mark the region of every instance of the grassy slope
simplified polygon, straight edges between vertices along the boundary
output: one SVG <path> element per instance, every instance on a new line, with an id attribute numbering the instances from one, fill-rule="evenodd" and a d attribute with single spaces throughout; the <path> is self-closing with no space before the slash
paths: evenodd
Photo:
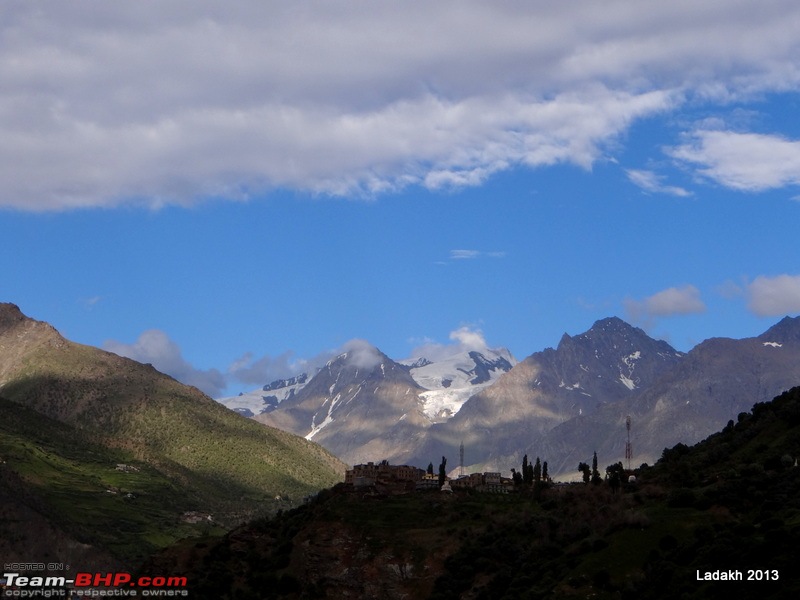
<path id="1" fill-rule="evenodd" d="M 417 598 L 709 598 L 795 598 L 800 590 L 800 577 L 796 570 L 796 549 L 800 540 L 800 468 L 792 465 L 800 453 L 800 391 L 799 387 L 772 402 L 755 406 L 752 414 L 692 448 L 676 446 L 654 467 L 643 469 L 638 485 L 615 495 L 607 485 L 577 485 L 509 496 L 427 493 L 385 498 L 356 495 L 341 488 L 322 494 L 317 501 L 270 520 L 262 520 L 236 530 L 215 543 L 183 546 L 145 568 L 181 569 L 199 594 L 223 598 L 303 597 L 336 598 L 348 592 L 350 597 Z M 777 569 L 779 581 L 746 582 L 697 582 L 696 573 L 717 570 Z"/>
<path id="2" fill-rule="evenodd" d="M 90 347 L 41 336 L 46 341 L 32 344 L 7 376 L 1 391 L 3 396 L 51 417 L 75 426 L 90 438 L 107 445 L 125 448 L 140 459 L 153 463 L 169 475 L 182 478 L 208 493 L 214 509 L 234 513 L 234 506 L 222 506 L 229 500 L 242 498 L 261 503 L 265 496 L 291 496 L 295 498 L 339 481 L 345 466 L 316 444 L 245 419 L 226 409 L 194 388 L 183 385 L 148 366 Z"/>
<path id="3" fill-rule="evenodd" d="M 113 547 L 116 555 L 128 560 L 155 546 L 163 546 L 188 531 L 183 525 L 176 525 L 176 515 L 188 509 L 212 513 L 216 522 L 226 527 L 298 503 L 303 496 L 342 480 L 345 465 L 322 448 L 299 437 L 250 421 L 222 407 L 196 389 L 184 385 L 150 367 L 97 349 L 66 341 L 50 326 L 6 310 L 0 331 L 0 395 L 12 402 L 3 401 L 0 452 L 15 457 L 2 466 L 30 493 L 27 502 L 42 512 L 56 516 L 72 531 Z M 123 500 L 124 494 L 95 493 L 105 487 L 142 490 L 135 503 Z M 140 473 L 123 474 L 108 468 L 119 462 L 140 465 Z"/>
<path id="4" fill-rule="evenodd" d="M 203 501 L 192 489 L 176 484 L 155 469 L 133 457 L 130 452 L 108 448 L 85 441 L 72 427 L 50 419 L 0 397 L 0 468 L 9 479 L 14 478 L 16 497 L 26 497 L 39 513 L 79 542 L 106 549 L 114 556 L 127 563 L 134 563 L 155 550 L 185 537 L 223 530 L 212 523 L 188 524 L 180 518 L 186 511 L 199 509 Z M 4 519 L 1 535 L 6 539 L 21 535 L 25 528 Z M 125 472 L 116 469 L 117 464 L 131 465 L 137 469 Z M 52 560 L 68 561 L 69 557 L 61 556 Z"/>

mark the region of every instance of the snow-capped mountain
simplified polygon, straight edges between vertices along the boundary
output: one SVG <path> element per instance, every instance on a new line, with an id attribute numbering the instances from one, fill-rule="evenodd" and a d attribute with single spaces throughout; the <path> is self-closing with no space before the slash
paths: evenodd
<path id="1" fill-rule="evenodd" d="M 442 357 L 437 352 L 396 362 L 365 342 L 355 343 L 303 382 L 273 384 L 253 394 L 256 420 L 310 438 L 351 464 L 384 459 L 423 467 L 444 455 L 454 459 L 462 442 L 465 447 L 465 465 L 468 469 L 507 471 L 521 463 L 523 453 L 548 460 L 553 474 L 572 473 L 579 461 L 588 461 L 595 449 L 607 464 L 624 459 L 626 416 L 633 416 L 634 461 L 651 462 L 676 442 L 695 443 L 758 402 L 767 400 L 800 383 L 800 317 L 784 319 L 759 337 L 741 340 L 709 339 L 685 354 L 615 317 L 598 321 L 586 332 L 572 336 L 564 334 L 557 347 L 535 352 L 518 364 L 507 351 L 467 350 Z"/>
<path id="2" fill-rule="evenodd" d="M 476 350 L 465 350 L 434 362 L 425 357 L 404 360 L 399 362 L 408 368 L 411 375 L 420 386 L 428 390 L 419 394 L 423 400 L 423 411 L 428 418 L 435 422 L 447 420 L 457 414 L 469 397 L 491 385 L 504 373 L 509 371 L 517 362 L 507 349 L 485 349 L 480 352 Z"/>
<path id="3" fill-rule="evenodd" d="M 408 368 L 390 359 L 376 348 L 362 341 L 350 342 L 343 353 L 331 360 L 312 377 L 303 388 L 280 403 L 276 409 L 256 416 L 257 421 L 303 436 L 324 446 L 347 462 L 358 462 L 393 454 L 399 447 L 408 450 L 415 436 L 432 423 L 423 412 L 423 402 L 419 394 L 425 391 L 412 377 Z"/>
<path id="4" fill-rule="evenodd" d="M 283 401 L 292 397 L 304 387 L 310 378 L 305 372 L 292 378 L 275 380 L 259 389 L 242 393 L 237 396 L 222 398 L 217 400 L 228 408 L 246 417 L 251 417 L 274 410 Z"/>
<path id="5" fill-rule="evenodd" d="M 650 386 L 683 359 L 684 355 L 665 342 L 652 339 L 643 331 L 617 318 L 599 320 L 586 332 L 573 336 L 564 333 L 556 349 L 548 348 L 527 357 L 494 383 L 469 398 L 453 418 L 430 428 L 416 454 L 396 458 L 414 464 L 429 456 L 435 456 L 449 453 L 463 441 L 468 448 L 469 464 L 484 464 L 496 469 L 506 462 L 511 466 L 517 463 L 516 454 L 555 427 L 573 418 L 585 418 L 607 404 L 615 404 Z M 552 456 L 547 457 L 554 464 Z"/>
<path id="6" fill-rule="evenodd" d="M 420 395 L 423 401 L 423 413 L 433 422 L 440 422 L 454 416 L 468 398 L 496 381 L 498 377 L 512 368 L 518 362 L 507 349 L 462 350 L 436 360 L 420 357 L 398 361 L 408 372 L 417 384 L 425 390 Z M 276 380 L 258 389 L 219 399 L 220 403 L 246 417 L 252 417 L 273 411 L 285 400 L 300 392 L 312 378 L 304 373 L 292 378 Z M 330 369 L 336 358 L 321 370 Z"/>
<path id="7" fill-rule="evenodd" d="M 454 418 L 427 429 L 416 453 L 393 457 L 394 461 L 420 464 L 434 456 L 453 455 L 463 440 L 467 464 L 476 470 L 502 470 L 520 464 L 523 454 L 547 459 L 553 474 L 574 474 L 578 462 L 590 459 L 595 450 L 606 465 L 625 459 L 626 418 L 632 416 L 633 466 L 659 459 L 664 448 L 680 442 L 690 445 L 723 428 L 728 420 L 800 383 L 800 318 L 786 318 L 758 337 L 738 340 L 712 337 L 686 353 L 677 352 L 665 342 L 652 339 L 643 332 L 616 318 L 600 320 L 587 332 L 574 336 L 565 335 L 556 349 L 547 349 L 525 358 L 495 384 L 470 398 Z"/>

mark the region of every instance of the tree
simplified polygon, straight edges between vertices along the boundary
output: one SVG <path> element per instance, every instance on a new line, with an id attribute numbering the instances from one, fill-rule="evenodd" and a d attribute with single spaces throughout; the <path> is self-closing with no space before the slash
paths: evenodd
<path id="1" fill-rule="evenodd" d="M 542 470 L 541 462 L 539 457 L 537 457 L 533 469 L 533 476 L 534 484 L 537 485 L 541 482 Z"/>
<path id="2" fill-rule="evenodd" d="M 545 482 L 549 482 L 548 465 L 547 461 L 542 462 L 542 480 Z"/>
<path id="3" fill-rule="evenodd" d="M 447 460 L 446 457 L 442 456 L 442 461 L 439 466 L 439 477 L 438 481 L 440 489 L 443 486 L 446 479 L 446 464 Z"/>
<path id="4" fill-rule="evenodd" d="M 434 474 L 434 468 L 432 462 L 428 464 L 427 470 L 427 474 L 432 475 Z"/>
<path id="5" fill-rule="evenodd" d="M 622 462 L 618 462 L 618 463 L 610 465 L 606 467 L 606 479 L 614 494 L 616 493 L 622 485 L 624 479 L 625 473 L 624 467 Z"/>
<path id="6" fill-rule="evenodd" d="M 520 472 L 518 472 L 513 468 L 511 469 L 512 475 L 512 479 L 515 486 L 520 486 L 523 482 L 523 478 Z"/>
<path id="7" fill-rule="evenodd" d="M 597 454 L 595 450 L 593 457 L 592 466 L 592 472 L 591 479 L 592 483 L 596 485 L 602 483 L 602 479 L 599 472 L 598 467 L 598 463 Z"/>
<path id="8" fill-rule="evenodd" d="M 589 465 L 581 461 L 578 466 L 578 471 L 582 473 L 583 478 L 583 482 L 587 484 L 591 481 L 591 469 Z"/>
<path id="9" fill-rule="evenodd" d="M 527 454 L 525 454 L 523 458 L 522 467 L 522 475 L 523 483 L 529 485 L 532 481 L 532 479 L 529 479 L 529 463 Z"/>

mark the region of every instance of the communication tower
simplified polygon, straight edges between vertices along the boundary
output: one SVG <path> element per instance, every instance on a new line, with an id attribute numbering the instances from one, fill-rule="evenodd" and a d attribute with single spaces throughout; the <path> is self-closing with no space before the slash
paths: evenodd
<path id="1" fill-rule="evenodd" d="M 631 470 L 632 448 L 630 439 L 631 421 L 631 417 L 627 415 L 626 422 L 627 436 L 627 440 L 625 450 L 625 455 L 627 462 L 627 467 L 629 471 Z"/>

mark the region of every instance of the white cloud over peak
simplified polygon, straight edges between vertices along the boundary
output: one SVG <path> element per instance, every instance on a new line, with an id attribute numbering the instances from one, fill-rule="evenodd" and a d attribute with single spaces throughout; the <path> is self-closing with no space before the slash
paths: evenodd
<path id="1" fill-rule="evenodd" d="M 473 350 L 480 351 L 486 349 L 487 346 L 483 332 L 478 329 L 472 329 L 466 326 L 460 328 L 449 333 L 449 339 L 459 343 L 462 349 L 467 350 Z"/>
<path id="2" fill-rule="evenodd" d="M 699 130 L 694 132 L 689 142 L 669 150 L 669 154 L 676 159 L 699 167 L 700 174 L 728 188 L 749 192 L 756 192 L 800 184 L 800 141 L 788 140 L 780 136 L 719 130 Z"/>
<path id="3" fill-rule="evenodd" d="M 415 359 L 423 357 L 435 362 L 449 358 L 457 354 L 470 351 L 475 351 L 482 352 L 489 349 L 482 331 L 473 327 L 467 326 L 463 326 L 450 332 L 448 336 L 452 343 L 446 344 L 438 343 L 432 340 L 426 339 L 423 344 L 416 347 L 411 351 L 410 358 Z"/>
<path id="4" fill-rule="evenodd" d="M 279 379 L 286 379 L 310 370 L 317 364 L 312 365 L 306 360 L 296 357 L 293 352 L 288 351 L 276 356 L 265 355 L 257 358 L 250 352 L 246 353 L 229 366 L 227 373 L 228 377 L 243 383 L 253 385 L 263 385 Z"/>
<path id="5" fill-rule="evenodd" d="M 793 275 L 783 274 L 773 277 L 761 276 L 757 277 L 747 285 L 746 290 L 748 298 L 748 308 L 754 313 L 760 316 L 780 316 L 800 312 L 800 275 Z"/>
<path id="6" fill-rule="evenodd" d="M 672 287 L 658 292 L 641 300 L 625 299 L 624 304 L 626 311 L 632 320 L 639 323 L 643 323 L 647 326 L 651 326 L 657 318 L 679 315 L 696 314 L 705 312 L 706 307 L 701 298 L 700 292 L 694 285 L 686 285 L 679 287 Z"/>
<path id="7" fill-rule="evenodd" d="M 367 369 L 372 368 L 380 364 L 383 358 L 378 349 L 364 339 L 352 339 L 343 345 L 342 351 L 347 353 L 349 362 L 359 368 Z"/>
<path id="8" fill-rule="evenodd" d="M 217 2 L 168 0 L 105 4 L 86 0 L 44 4 L 12 0 L 4 4 L 0 41 L 0 206 L 39 211 L 90 206 L 188 204 L 202 197 L 246 198 L 275 186 L 333 195 L 372 195 L 415 185 L 435 189 L 479 185 L 495 173 L 516 166 L 538 167 L 566 162 L 589 168 L 634 121 L 680 106 L 688 96 L 720 101 L 760 92 L 799 88 L 800 6 L 792 0 L 729 0 L 644 3 L 633 0 L 488 3 L 475 0 L 388 3 L 230 0 L 222 10 Z"/>

